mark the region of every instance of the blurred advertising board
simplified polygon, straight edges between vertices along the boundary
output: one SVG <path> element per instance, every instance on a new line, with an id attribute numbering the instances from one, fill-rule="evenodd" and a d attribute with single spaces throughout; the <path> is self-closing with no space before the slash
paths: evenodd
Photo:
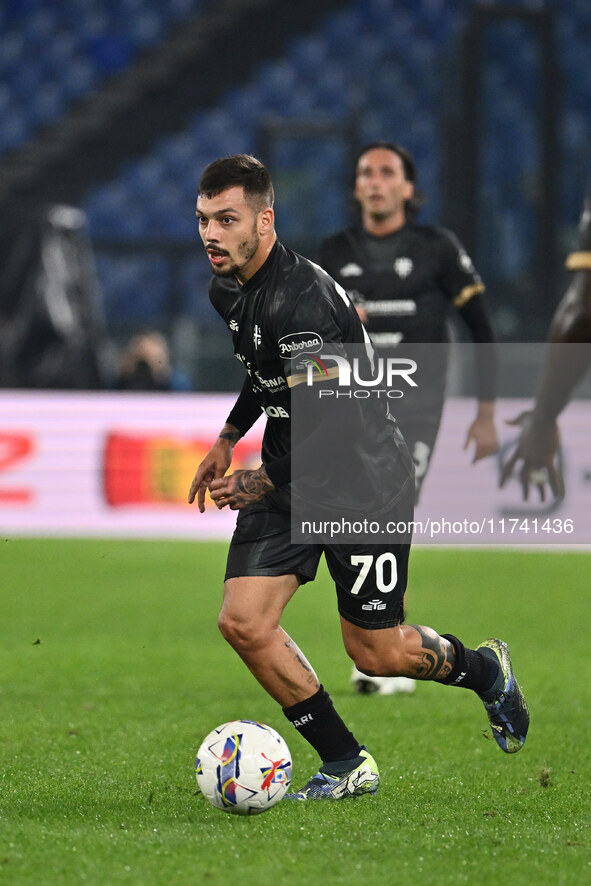
<path id="1" fill-rule="evenodd" d="M 235 400 L 235 395 L 20 392 L 0 391 L 0 532 L 4 536 L 150 537 L 196 539 L 229 538 L 237 515 L 227 509 L 219 511 L 208 501 L 205 515 L 187 504 L 187 492 L 196 469 L 216 437 Z M 439 439 L 416 512 L 413 536 L 415 544 L 478 545 L 591 545 L 591 401 L 572 401 L 559 420 L 562 437 L 561 455 L 566 487 L 565 499 L 540 501 L 535 488 L 530 494 L 530 502 L 523 502 L 518 478 L 511 478 L 504 489 L 498 490 L 499 458 L 488 458 L 472 466 L 470 452 L 463 449 L 466 431 L 475 413 L 475 401 L 468 398 L 450 398 L 446 403 Z M 264 421 L 259 421 L 235 448 L 233 468 L 258 467 Z M 501 456 L 509 452 L 517 432 L 505 423 L 530 405 L 530 400 L 500 400 L 497 407 L 497 423 L 502 445 Z"/>
<path id="2" fill-rule="evenodd" d="M 222 427 L 235 399 L 232 395 L 18 392 L 0 392 L 0 531 L 5 535 L 47 535 L 206 538 L 230 535 L 236 514 L 217 510 L 208 499 L 205 515 L 187 504 L 187 495 L 194 473 Z M 258 467 L 263 422 L 259 422 L 234 449 L 233 468 Z"/>

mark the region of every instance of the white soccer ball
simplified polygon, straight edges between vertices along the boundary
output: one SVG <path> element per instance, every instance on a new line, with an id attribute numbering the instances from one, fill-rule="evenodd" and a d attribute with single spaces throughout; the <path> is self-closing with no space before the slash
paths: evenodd
<path id="1" fill-rule="evenodd" d="M 290 784 L 292 775 L 291 754 L 284 739 L 272 728 L 264 724 L 249 720 L 235 720 L 221 725 L 208 734 L 198 750 L 196 761 L 196 776 L 199 789 L 212 805 L 231 814 L 248 815 L 261 813 L 269 809 L 283 798 Z"/>

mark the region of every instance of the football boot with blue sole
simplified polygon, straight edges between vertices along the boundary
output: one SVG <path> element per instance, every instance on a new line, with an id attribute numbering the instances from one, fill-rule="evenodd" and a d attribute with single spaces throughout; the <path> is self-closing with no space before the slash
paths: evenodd
<path id="1" fill-rule="evenodd" d="M 498 639 L 487 639 L 477 647 L 477 651 L 497 662 L 500 669 L 499 677 L 489 696 L 480 696 L 488 716 L 493 736 L 500 748 L 506 753 L 514 753 L 520 750 L 525 742 L 529 726 L 530 716 L 527 704 L 515 677 L 508 648 L 505 642 Z"/>

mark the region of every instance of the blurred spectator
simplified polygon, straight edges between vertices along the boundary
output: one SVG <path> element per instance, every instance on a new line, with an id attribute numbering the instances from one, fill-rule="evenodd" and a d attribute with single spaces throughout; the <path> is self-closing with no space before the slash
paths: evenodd
<path id="1" fill-rule="evenodd" d="M 0 353 L 0 385 L 4 387 L 28 388 L 96 389 L 104 386 L 102 359 L 106 341 L 102 302 L 95 273 L 93 253 L 87 232 L 85 214 L 74 206 L 52 205 L 26 211 L 20 210 L 4 220 L 0 233 L 0 327 L 2 338 Z"/>
<path id="2" fill-rule="evenodd" d="M 187 376 L 172 367 L 169 345 L 164 336 L 155 330 L 134 335 L 130 340 L 122 355 L 116 387 L 121 390 L 138 391 L 190 391 L 192 387 Z"/>

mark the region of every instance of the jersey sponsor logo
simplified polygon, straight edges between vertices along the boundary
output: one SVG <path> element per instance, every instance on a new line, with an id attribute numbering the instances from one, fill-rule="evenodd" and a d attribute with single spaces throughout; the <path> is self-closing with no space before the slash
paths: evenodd
<path id="1" fill-rule="evenodd" d="M 262 341 L 261 331 L 259 326 L 255 324 L 253 331 L 253 342 L 256 350 Z"/>
<path id="2" fill-rule="evenodd" d="M 265 390 L 273 393 L 277 393 L 286 390 L 288 386 L 287 380 L 284 376 L 280 376 L 269 378 L 262 376 L 259 372 L 243 354 L 236 352 L 235 356 L 244 366 L 252 382 L 253 390 L 257 391 L 261 391 Z"/>
<path id="3" fill-rule="evenodd" d="M 259 384 L 268 391 L 277 392 L 288 389 L 287 380 L 284 376 L 280 376 L 271 378 L 265 378 L 256 370 L 253 372 L 248 368 L 249 375 L 254 376 Z"/>
<path id="4" fill-rule="evenodd" d="M 282 418 L 289 419 L 290 415 L 284 407 L 278 406 L 269 406 L 264 408 L 264 412 L 268 417 L 275 418 Z"/>
<path id="5" fill-rule="evenodd" d="M 378 599 L 374 599 L 362 605 L 362 610 L 373 611 L 381 611 L 386 609 L 386 604 L 382 601 Z"/>
<path id="6" fill-rule="evenodd" d="M 417 307 L 416 302 L 412 299 L 394 299 L 390 300 L 370 301 L 364 302 L 362 306 L 369 315 L 388 315 L 407 316 L 416 315 L 417 311 Z"/>
<path id="7" fill-rule="evenodd" d="M 351 262 L 342 267 L 339 271 L 339 276 L 344 277 L 349 277 L 360 276 L 363 274 L 363 270 L 359 264 Z"/>
<path id="8" fill-rule="evenodd" d="M 239 330 L 239 325 L 235 319 L 231 319 L 229 323 L 229 329 L 233 332 L 238 332 Z"/>
<path id="9" fill-rule="evenodd" d="M 405 257 L 399 257 L 394 262 L 393 266 L 396 273 L 401 279 L 405 279 L 412 273 L 414 266 L 412 259 Z"/>
<path id="10" fill-rule="evenodd" d="M 377 347 L 396 346 L 402 342 L 404 338 L 404 334 L 401 332 L 392 332 L 378 333 L 372 332 L 371 337 L 373 342 Z"/>
<path id="11" fill-rule="evenodd" d="M 293 357 L 300 356 L 302 352 L 316 353 L 321 350 L 324 344 L 322 337 L 317 333 L 309 331 L 292 333 L 282 336 L 278 342 L 281 357 Z"/>

